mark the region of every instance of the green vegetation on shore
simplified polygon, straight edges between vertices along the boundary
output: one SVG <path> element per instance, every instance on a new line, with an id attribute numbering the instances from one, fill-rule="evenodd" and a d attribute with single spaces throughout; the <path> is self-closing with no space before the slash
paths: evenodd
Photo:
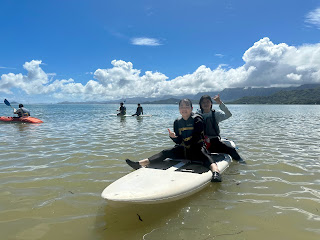
<path id="1" fill-rule="evenodd" d="M 320 104 L 320 86 L 315 88 L 302 89 L 290 90 L 282 90 L 272 94 L 268 96 L 246 96 L 234 101 L 228 101 L 225 103 L 232 104 Z M 181 99 L 171 98 L 169 99 L 162 100 L 145 102 L 142 104 L 177 104 Z M 193 103 L 198 103 L 199 99 L 191 99 Z"/>
<path id="2" fill-rule="evenodd" d="M 235 101 L 229 102 L 227 103 L 230 104 L 320 104 L 320 87 L 315 88 L 299 90 L 293 90 L 289 91 L 283 90 L 275 93 L 269 96 L 257 96 L 243 97 Z"/>
<path id="3" fill-rule="evenodd" d="M 176 104 L 181 100 L 179 99 L 174 98 L 170 98 L 168 99 L 153 101 L 148 101 L 141 103 L 144 104 Z"/>

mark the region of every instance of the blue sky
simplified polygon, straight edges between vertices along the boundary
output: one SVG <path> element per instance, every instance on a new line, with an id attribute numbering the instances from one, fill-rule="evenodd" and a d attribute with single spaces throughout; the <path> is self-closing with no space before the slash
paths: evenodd
<path id="1" fill-rule="evenodd" d="M 0 97 L 27 103 L 95 100 L 100 101 L 141 96 L 148 97 L 158 97 L 170 94 L 175 95 L 208 91 L 219 91 L 227 87 L 264 87 L 298 85 L 306 83 L 320 83 L 320 2 L 315 0 L 299 1 L 273 1 L 231 0 L 227 1 L 203 0 L 191 1 L 187 0 L 137 1 L 128 0 L 104 1 L 63 0 L 49 1 L 31 0 L 27 1 L 1 0 L 0 5 L 1 10 L 0 21 Z"/>

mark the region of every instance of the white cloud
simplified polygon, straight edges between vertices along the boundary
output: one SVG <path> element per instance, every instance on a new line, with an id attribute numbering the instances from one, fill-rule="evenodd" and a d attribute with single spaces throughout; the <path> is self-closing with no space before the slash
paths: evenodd
<path id="1" fill-rule="evenodd" d="M 318 28 L 320 29 L 320 7 L 314 10 L 309 12 L 306 16 L 305 22 L 309 24 L 314 25 Z"/>
<path id="2" fill-rule="evenodd" d="M 126 85 L 131 81 L 135 81 L 139 78 L 140 72 L 140 70 L 133 69 L 133 65 L 131 62 L 127 62 L 120 60 L 119 61 L 113 60 L 111 63 L 114 67 L 110 69 L 97 69 L 94 74 L 94 78 L 95 78 L 105 86 L 111 86 L 117 87 L 121 86 Z"/>
<path id="3" fill-rule="evenodd" d="M 224 57 L 224 55 L 219 53 L 216 53 L 215 56 L 220 58 Z"/>
<path id="4" fill-rule="evenodd" d="M 295 73 L 291 73 L 286 75 L 287 77 L 287 78 L 297 81 L 301 79 L 302 75 L 294 74 Z"/>
<path id="5" fill-rule="evenodd" d="M 53 73 L 45 73 L 41 67 L 42 61 L 33 60 L 23 65 L 27 72 L 27 75 L 10 73 L 2 75 L 0 81 L 0 91 L 10 95 L 14 89 L 20 89 L 29 95 L 38 94 L 46 94 L 59 99 L 75 101 L 88 100 L 104 100 L 134 97 L 156 97 L 168 95 L 173 95 L 194 94 L 206 91 L 219 91 L 229 87 L 257 87 L 286 86 L 303 84 L 308 83 L 320 83 L 320 44 L 306 45 L 296 47 L 288 45 L 284 43 L 275 44 L 268 38 L 264 38 L 258 41 L 243 54 L 244 64 L 237 68 L 232 68 L 221 65 L 214 69 L 211 69 L 203 65 L 198 67 L 193 73 L 180 76 L 170 80 L 163 73 L 157 72 L 147 71 L 143 73 L 139 69 L 135 69 L 132 63 L 121 60 L 112 60 L 112 68 L 98 69 L 93 73 L 93 78 L 84 84 L 75 82 L 74 79 L 49 81 L 49 76 L 54 77 Z"/>
<path id="6" fill-rule="evenodd" d="M 27 62 L 22 66 L 27 70 L 27 75 L 8 73 L 10 74 L 2 74 L 0 81 L 0 91 L 5 93 L 12 94 L 12 88 L 20 89 L 30 95 L 35 94 L 46 94 L 52 92 L 61 87 L 61 84 L 65 83 L 70 81 L 63 80 L 54 82 L 49 85 L 49 76 L 54 76 L 54 73 L 45 73 L 41 68 L 42 61 L 38 60 L 34 60 Z"/>
<path id="7" fill-rule="evenodd" d="M 271 42 L 269 38 L 264 38 L 256 43 L 244 53 L 243 59 L 245 62 L 244 68 L 254 67 L 255 71 L 241 84 L 248 86 L 261 86 L 268 87 L 281 84 L 282 85 L 313 83 L 320 83 L 320 79 L 312 77 L 312 74 L 320 69 L 320 44 L 308 45 L 297 47 L 289 46 L 285 43 L 275 44 Z M 295 79 L 286 77 L 289 74 L 301 75 L 299 81 Z"/>
<path id="8" fill-rule="evenodd" d="M 143 38 L 135 38 L 131 39 L 131 43 L 134 45 L 149 46 L 157 46 L 162 45 L 160 41 L 161 40 L 159 40 L 155 38 L 147 38 L 141 37 Z"/>

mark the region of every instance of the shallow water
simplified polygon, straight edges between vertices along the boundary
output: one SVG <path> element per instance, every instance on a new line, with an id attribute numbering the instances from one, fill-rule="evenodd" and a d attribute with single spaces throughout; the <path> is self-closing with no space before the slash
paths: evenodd
<path id="1" fill-rule="evenodd" d="M 0 227 L 1 239 L 45 240 L 68 239 L 153 239 L 181 239 L 185 240 L 230 239 L 268 240 L 273 239 L 306 239 L 311 240 L 320 238 L 320 106 L 274 105 L 228 105 L 234 116 L 220 125 L 223 136 L 234 140 L 239 148 L 239 154 L 248 161 L 246 166 L 233 162 L 224 175 L 222 183 L 214 183 L 200 192 L 188 198 L 170 203 L 151 205 L 133 205 L 113 204 L 100 198 L 101 191 L 112 182 L 130 172 L 130 168 L 125 164 L 124 159 L 129 158 L 136 160 L 144 158 L 173 145 L 167 133 L 178 113 L 177 105 L 144 105 L 144 112 L 153 116 L 144 118 L 130 117 L 122 118 L 111 115 L 119 105 L 32 105 L 26 106 L 34 116 L 43 120 L 44 124 L 0 124 Z M 0 108 L 0 115 L 12 116 L 12 109 L 2 104 Z M 133 114 L 137 105 L 127 105 L 128 112 Z"/>

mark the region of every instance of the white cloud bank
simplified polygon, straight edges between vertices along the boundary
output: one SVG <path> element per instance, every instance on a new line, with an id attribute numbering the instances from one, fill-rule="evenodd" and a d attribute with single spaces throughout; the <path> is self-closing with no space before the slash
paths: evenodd
<path id="1" fill-rule="evenodd" d="M 320 83 L 320 44 L 306 45 L 297 47 L 289 46 L 285 43 L 275 44 L 271 42 L 269 38 L 263 38 L 255 43 L 243 54 L 244 65 L 237 68 L 226 68 L 221 65 L 215 69 L 211 69 L 203 65 L 198 68 L 195 72 L 169 80 L 167 76 L 158 72 L 147 71 L 142 75 L 140 70 L 134 68 L 132 63 L 119 60 L 114 60 L 110 63 L 114 66 L 108 69 L 97 69 L 94 73 L 94 80 L 89 80 L 85 85 L 78 83 L 73 79 L 49 80 L 49 78 L 52 74 L 45 73 L 40 66 L 43 62 L 35 60 L 26 63 L 22 66 L 27 70 L 27 75 L 10 73 L 2 75 L 0 81 L 0 92 L 8 94 L 12 94 L 13 89 L 20 89 L 29 95 L 40 94 L 44 94 L 58 99 L 78 101 L 85 100 L 105 100 L 135 97 L 157 97 L 167 95 L 195 94 L 199 92 L 210 91 L 219 91 L 229 87 L 263 87 L 278 86 L 299 85 L 307 83 Z"/>

